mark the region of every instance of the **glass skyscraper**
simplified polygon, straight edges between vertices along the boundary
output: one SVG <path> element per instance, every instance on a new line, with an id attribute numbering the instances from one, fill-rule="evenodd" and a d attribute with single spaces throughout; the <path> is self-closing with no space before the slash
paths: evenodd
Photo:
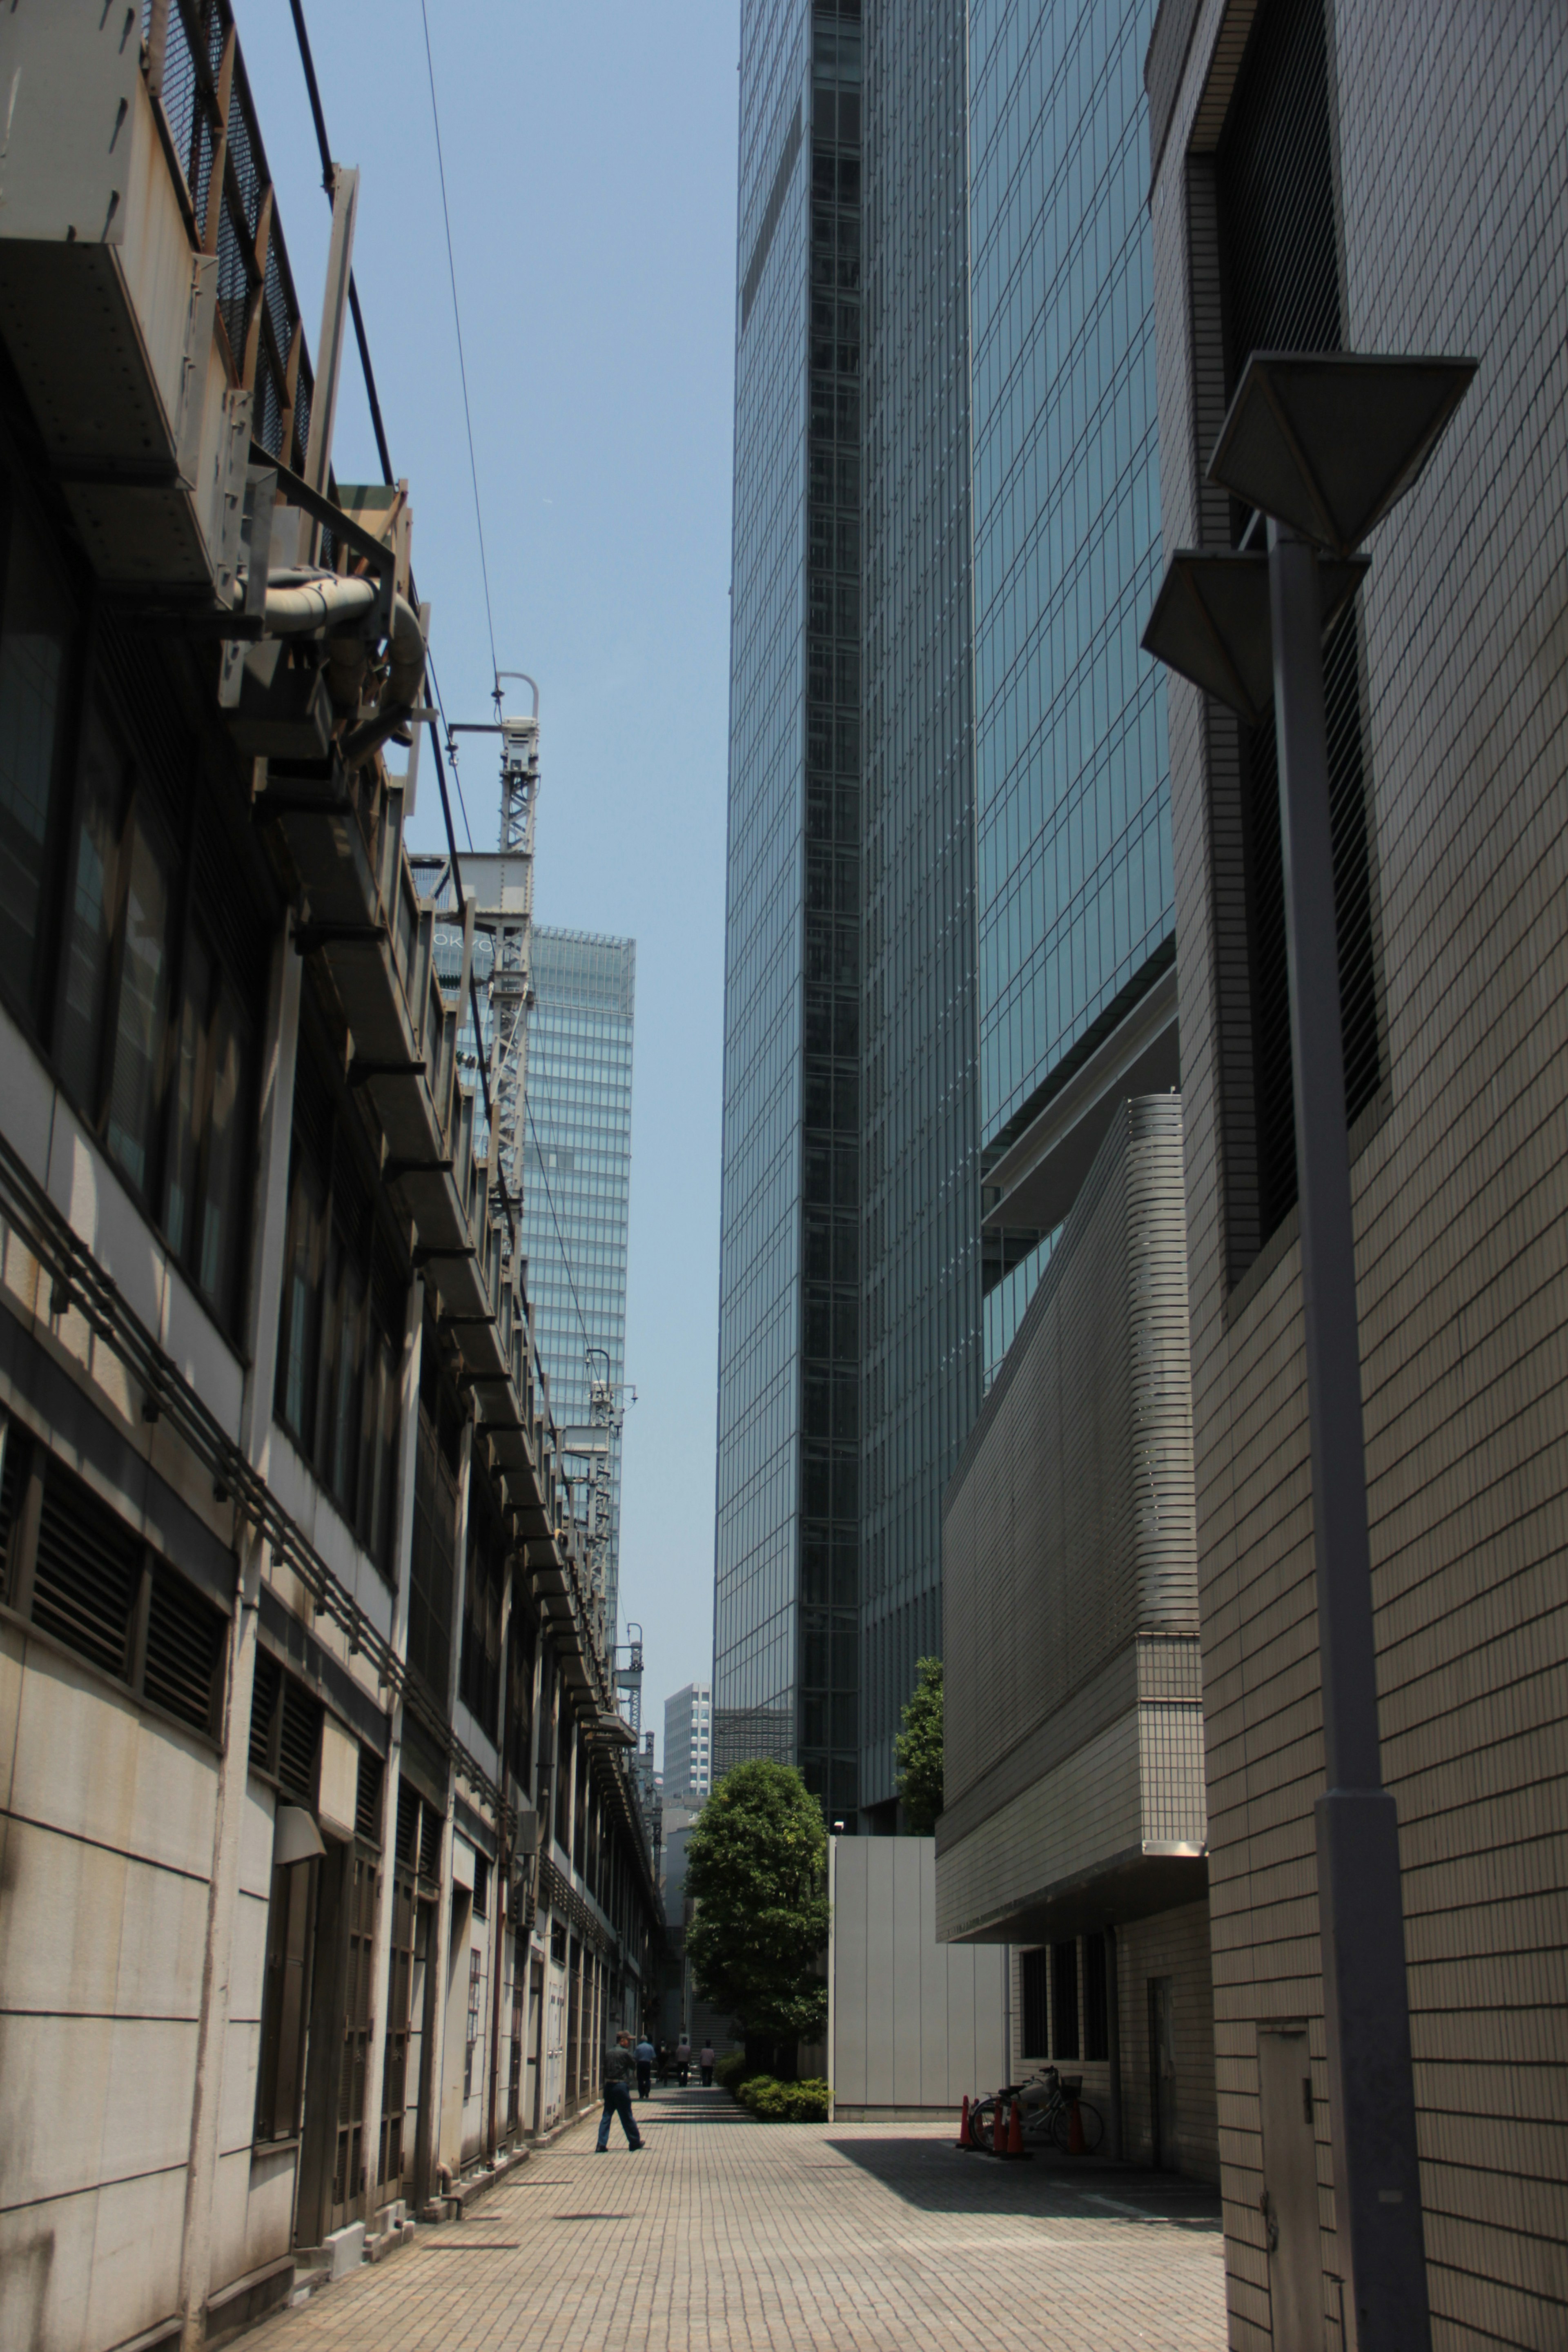
<path id="1" fill-rule="evenodd" d="M 1058 1210 L 1005 1227 L 1007 1164 L 1068 1082 L 1167 971 L 1175 950 L 1163 682 L 1137 643 L 1162 574 L 1146 102 L 1142 76 L 1155 0 L 972 0 L 970 10 L 974 606 L 979 929 L 980 1138 L 988 1193 L 985 1334 L 987 1370 L 1000 1361 L 1028 1297 Z"/>
<path id="2" fill-rule="evenodd" d="M 630 940 L 535 926 L 531 933 L 532 1009 L 530 1013 L 524 1126 L 521 1239 L 537 1339 L 558 1426 L 577 1429 L 590 1422 L 590 1351 L 599 1350 L 598 1375 L 607 1367 L 618 1407 L 625 1379 L 625 1339 L 631 1132 L 636 943 Z M 621 1458 L 619 1435 L 610 1444 L 610 1525 L 605 1570 L 605 1613 L 612 1641 L 617 1622 Z"/>
<path id="3" fill-rule="evenodd" d="M 890 1827 L 894 1733 L 920 1652 L 940 1646 L 940 1494 L 977 1401 L 979 1304 L 968 562 L 963 13 L 958 0 L 933 0 L 899 19 L 850 0 L 742 7 L 731 754 L 714 1680 L 714 1769 L 759 1752 L 796 1759 L 833 1820 Z"/>
<path id="4" fill-rule="evenodd" d="M 861 31 L 858 1 L 813 8 L 806 0 L 744 0 L 742 16 L 736 399 L 713 1698 L 715 1776 L 747 1755 L 797 1760 L 832 1818 L 852 1816 L 858 1804 L 859 1419 L 861 529 Z"/>
<path id="5" fill-rule="evenodd" d="M 865 159 L 867 237 L 864 891 L 863 1330 L 861 1801 L 869 1826 L 892 1828 L 896 1778 L 893 1742 L 921 1655 L 941 1653 L 941 1498 L 981 1402 L 980 1273 L 970 551 L 965 10 L 963 0 L 873 1 L 867 13 Z"/>

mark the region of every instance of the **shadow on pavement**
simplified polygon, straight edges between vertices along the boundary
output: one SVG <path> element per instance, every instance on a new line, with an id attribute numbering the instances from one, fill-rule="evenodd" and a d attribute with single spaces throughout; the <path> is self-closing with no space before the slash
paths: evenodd
<path id="1" fill-rule="evenodd" d="M 877 2179 L 888 2190 L 919 2210 L 934 2212 L 987 2210 L 1025 2210 L 1047 2205 L 1058 2212 L 1065 2199 L 1127 2219 L 1218 2229 L 1222 2222 L 1218 2189 L 1184 2176 L 1118 2165 L 1107 2159 L 1067 2158 L 1052 2150 L 1037 2152 L 1029 2161 L 1006 2163 L 928 2137 L 903 2137 L 890 2132 L 886 2137 L 827 2137 L 825 2147 Z"/>

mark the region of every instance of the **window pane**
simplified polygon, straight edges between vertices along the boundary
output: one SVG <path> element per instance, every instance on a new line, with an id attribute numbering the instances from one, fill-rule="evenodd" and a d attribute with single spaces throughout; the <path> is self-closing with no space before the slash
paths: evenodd
<path id="1" fill-rule="evenodd" d="M 94 708 L 87 718 L 79 818 L 73 855 L 68 954 L 58 1042 L 63 1076 L 95 1122 L 102 1111 L 99 1094 L 104 1002 L 109 975 L 121 817 L 125 797 L 126 762 L 100 709 Z"/>
<path id="2" fill-rule="evenodd" d="M 166 1024 L 170 885 L 165 858 L 139 811 L 132 824 L 107 1135 L 110 1149 L 133 1183 L 145 1190 L 152 1172 L 160 1091 L 160 1066 Z"/>
<path id="3" fill-rule="evenodd" d="M 59 771 L 66 715 L 65 687 L 72 615 L 36 537 L 19 514 L 14 516 L 0 626 L 0 975 L 37 1011 L 37 950 L 49 803 Z"/>
<path id="4" fill-rule="evenodd" d="M 210 1045 L 210 1099 L 207 1116 L 207 1163 L 202 1198 L 198 1282 L 212 1304 L 225 1317 L 232 1313 L 240 1244 L 244 1229 L 245 1131 L 250 1088 L 248 1036 L 237 998 L 226 981 L 220 987 L 213 1018 Z"/>
<path id="5" fill-rule="evenodd" d="M 283 1309 L 287 1325 L 287 1339 L 280 1369 L 282 1416 L 297 1437 L 307 1445 L 314 1412 L 316 1368 L 320 1315 L 320 1238 L 325 1191 L 312 1163 L 295 1141 L 289 1221 L 289 1246 Z"/>
<path id="6" fill-rule="evenodd" d="M 327 1467 L 329 1485 L 342 1508 L 352 1516 L 354 1506 L 354 1484 L 358 1448 L 358 1430 L 363 1349 L 365 1277 L 345 1249 L 342 1278 L 338 1289 L 340 1327 L 336 1350 L 336 1375 L 331 1413 L 331 1450 Z"/>
<path id="7" fill-rule="evenodd" d="M 175 1254 L 184 1259 L 191 1231 L 199 1166 L 203 1102 L 206 1088 L 207 1029 L 212 975 L 210 960 L 200 939 L 193 932 L 188 944 L 177 1063 L 175 1119 L 169 1167 L 166 1233 Z"/>

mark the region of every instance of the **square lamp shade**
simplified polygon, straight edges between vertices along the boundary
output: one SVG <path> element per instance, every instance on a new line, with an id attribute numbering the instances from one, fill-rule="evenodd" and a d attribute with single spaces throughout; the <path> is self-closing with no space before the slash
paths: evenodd
<path id="1" fill-rule="evenodd" d="M 1414 483 L 1477 372 L 1478 362 L 1467 358 L 1253 352 L 1247 362 L 1208 467 L 1208 479 L 1335 555 L 1350 554 Z"/>
<path id="2" fill-rule="evenodd" d="M 1172 558 L 1142 640 L 1144 650 L 1237 711 L 1250 727 L 1259 724 L 1274 698 L 1268 553 L 1260 550 L 1209 551 L 1179 550 Z M 1323 631 L 1331 629 L 1371 566 L 1368 557 L 1326 558 L 1318 566 Z"/>

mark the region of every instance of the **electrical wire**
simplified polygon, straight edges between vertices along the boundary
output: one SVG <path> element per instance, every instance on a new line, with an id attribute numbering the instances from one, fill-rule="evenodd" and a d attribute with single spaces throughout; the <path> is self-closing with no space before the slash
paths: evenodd
<path id="1" fill-rule="evenodd" d="M 472 423 L 461 326 L 454 255 L 427 13 L 426 0 L 420 1 L 437 160 L 455 325 L 485 601 L 493 672 L 499 672 L 499 656 L 497 652 Z"/>
<path id="2" fill-rule="evenodd" d="M 470 853 L 477 855 L 474 845 L 462 787 L 456 742 L 450 724 L 447 720 L 432 657 L 426 653 L 426 670 L 447 740 L 447 751 L 451 763 L 453 782 L 457 791 L 460 812 L 463 815 L 466 834 Z"/>

